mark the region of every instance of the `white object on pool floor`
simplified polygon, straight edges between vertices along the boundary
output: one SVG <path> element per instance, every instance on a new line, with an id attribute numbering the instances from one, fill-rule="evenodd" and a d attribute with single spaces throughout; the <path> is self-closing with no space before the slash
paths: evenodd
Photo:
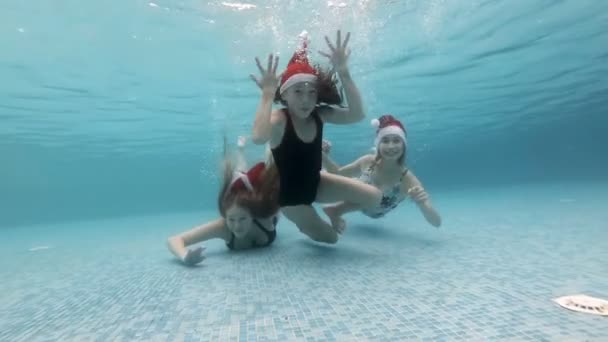
<path id="1" fill-rule="evenodd" d="M 608 301 L 601 299 L 588 296 L 584 295 L 573 295 L 569 296 L 565 296 L 554 299 L 556 303 L 565 308 L 571 310 L 595 315 L 608 316 Z"/>
<path id="2" fill-rule="evenodd" d="M 38 247 L 33 247 L 28 250 L 30 251 L 34 251 L 43 250 L 51 248 L 50 246 L 36 246 Z"/>

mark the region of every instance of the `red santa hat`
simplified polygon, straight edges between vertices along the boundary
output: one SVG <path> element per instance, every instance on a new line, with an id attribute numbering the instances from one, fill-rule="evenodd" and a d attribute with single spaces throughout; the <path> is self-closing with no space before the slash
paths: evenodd
<path id="1" fill-rule="evenodd" d="M 261 181 L 261 177 L 265 169 L 265 165 L 262 161 L 251 168 L 251 169 L 246 172 L 234 172 L 232 180 L 230 186 L 230 191 L 236 192 L 241 191 L 245 189 L 252 192 L 254 191 L 254 187 Z"/>
<path id="2" fill-rule="evenodd" d="M 309 41 L 307 32 L 303 31 L 299 36 L 301 40 L 300 45 L 289 62 L 285 72 L 282 75 L 280 82 L 280 92 L 281 94 L 289 87 L 297 83 L 304 82 L 316 82 L 318 73 L 316 69 L 309 64 L 307 53 L 307 49 Z"/>
<path id="3" fill-rule="evenodd" d="M 403 141 L 406 148 L 407 146 L 406 131 L 402 123 L 390 114 L 385 114 L 387 115 L 383 115 L 377 119 L 373 119 L 371 122 L 372 126 L 377 128 L 375 141 L 374 146 L 376 149 L 382 138 L 388 135 L 398 135 Z"/>

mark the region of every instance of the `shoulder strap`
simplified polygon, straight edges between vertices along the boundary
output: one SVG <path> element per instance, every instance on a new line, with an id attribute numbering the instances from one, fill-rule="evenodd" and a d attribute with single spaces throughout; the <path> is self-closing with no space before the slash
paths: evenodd
<path id="1" fill-rule="evenodd" d="M 234 249 L 234 244 L 235 236 L 232 232 L 231 234 L 231 238 L 229 243 L 227 244 L 228 248 L 233 249 Z"/>
<path id="2" fill-rule="evenodd" d="M 265 228 L 257 219 L 254 219 L 253 221 L 256 226 L 264 232 L 268 234 L 269 233 L 271 232 Z"/>
<path id="3" fill-rule="evenodd" d="M 405 176 L 406 176 L 409 171 L 410 170 L 406 167 L 402 173 L 400 180 L 401 182 Z"/>

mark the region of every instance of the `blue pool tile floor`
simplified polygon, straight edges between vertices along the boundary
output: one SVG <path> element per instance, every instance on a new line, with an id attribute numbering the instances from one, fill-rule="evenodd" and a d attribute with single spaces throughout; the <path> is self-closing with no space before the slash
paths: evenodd
<path id="1" fill-rule="evenodd" d="M 552 185 L 530 185 L 433 194 L 445 224 L 438 230 L 426 224 L 411 203 L 384 219 L 374 221 L 358 214 L 347 216 L 349 228 L 335 247 L 312 243 L 284 218 L 280 220 L 277 240 L 271 248 L 244 252 L 229 252 L 220 241 L 207 243 L 207 258 L 199 268 L 182 267 L 166 249 L 165 240 L 170 235 L 216 216 L 212 208 L 198 212 L 7 228 L 0 231 L 0 341 L 406 341 L 608 341 L 608 317 L 591 316 L 566 310 L 551 302 L 554 297 L 582 293 L 608 299 L 608 185 L 597 184 L 579 185 L 556 184 Z"/>

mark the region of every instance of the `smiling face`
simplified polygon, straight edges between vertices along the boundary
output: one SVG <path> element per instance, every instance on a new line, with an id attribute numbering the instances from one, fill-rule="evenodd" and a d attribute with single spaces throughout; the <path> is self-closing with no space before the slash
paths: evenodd
<path id="1" fill-rule="evenodd" d="M 404 143 L 402 139 L 399 135 L 394 134 L 390 134 L 383 137 L 380 141 L 378 145 L 378 152 L 382 158 L 388 160 L 392 160 L 397 161 L 401 159 L 405 152 L 405 147 Z"/>

